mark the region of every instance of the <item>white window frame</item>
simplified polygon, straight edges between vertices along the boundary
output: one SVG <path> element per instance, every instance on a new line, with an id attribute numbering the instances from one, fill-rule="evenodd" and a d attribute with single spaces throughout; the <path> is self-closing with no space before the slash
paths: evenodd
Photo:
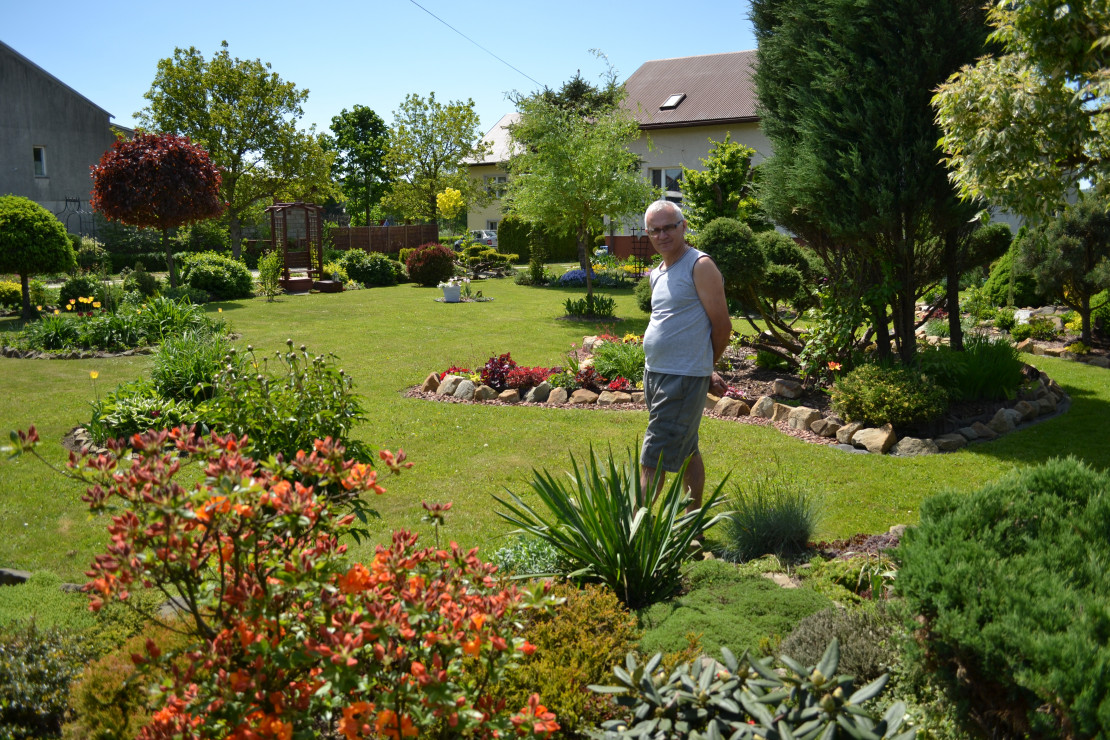
<path id="1" fill-rule="evenodd" d="M 680 204 L 683 200 L 682 190 L 681 189 L 682 169 L 679 165 L 678 167 L 657 167 L 649 168 L 648 173 L 648 178 L 653 187 L 659 188 L 664 190 L 664 198 L 669 201 Z M 671 183 L 676 187 L 672 188 L 666 187 L 670 173 L 677 173 L 676 177 L 671 178 Z"/>
<path id="2" fill-rule="evenodd" d="M 35 177 L 48 177 L 46 146 L 35 145 L 33 148 L 33 166 Z"/>
<path id="3" fill-rule="evenodd" d="M 507 185 L 507 175 L 498 175 L 496 176 L 490 176 L 486 178 L 486 188 L 488 193 L 499 199 L 503 197 L 505 193 Z"/>
<path id="4" fill-rule="evenodd" d="M 492 231 L 496 232 L 498 227 L 499 221 L 497 220 L 486 220 L 486 230 Z"/>

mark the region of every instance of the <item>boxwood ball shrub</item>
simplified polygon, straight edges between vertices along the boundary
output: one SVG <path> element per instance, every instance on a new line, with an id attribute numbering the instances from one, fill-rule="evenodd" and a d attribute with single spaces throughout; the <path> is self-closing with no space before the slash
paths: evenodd
<path id="1" fill-rule="evenodd" d="M 75 255 L 65 230 L 57 218 L 43 207 L 27 198 L 10 195 L 0 195 L 0 273 L 15 273 L 24 278 L 36 274 L 67 271 L 75 267 Z M 34 307 L 28 294 L 23 301 L 23 316 L 29 319 L 34 315 Z"/>
<path id="2" fill-rule="evenodd" d="M 175 261 L 180 257 L 181 281 L 196 290 L 205 291 L 215 299 L 226 300 L 251 297 L 252 293 L 252 276 L 245 264 L 226 255 L 210 251 L 175 255 Z"/>
<path id="3" fill-rule="evenodd" d="M 865 364 L 856 368 L 835 382 L 832 392 L 832 407 L 848 421 L 858 421 L 870 426 L 877 426 L 889 423 L 895 426 L 932 421 L 947 411 L 948 393 L 931 379 L 919 371 L 899 366 L 885 367 L 875 364 Z"/>
<path id="4" fill-rule="evenodd" d="M 434 286 L 452 276 L 454 272 L 454 252 L 438 243 L 428 243 L 418 248 L 408 256 L 405 265 L 411 280 L 423 286 Z"/>
<path id="5" fill-rule="evenodd" d="M 394 285 L 398 282 L 396 273 L 393 266 L 394 261 L 385 255 L 377 252 L 368 253 L 360 249 L 353 249 L 344 253 L 336 262 L 346 271 L 348 278 L 369 287 Z"/>
<path id="6" fill-rule="evenodd" d="M 1110 626 L 1106 606 L 1110 601 L 1110 586 L 1105 565 L 1110 559 L 1110 538 L 1106 538 L 1106 522 L 1110 520 L 1110 475 L 1069 457 L 1018 470 L 973 492 L 945 492 L 924 501 L 920 525 L 908 530 L 896 554 L 902 565 L 895 586 L 916 619 L 912 623 L 920 648 L 914 656 L 935 667 L 934 678 L 968 710 L 966 720 L 977 725 L 975 735 L 1002 737 L 1102 737 L 1110 723 Z"/>
<path id="7" fill-rule="evenodd" d="M 0 307 L 10 309 L 19 307 L 21 300 L 21 286 L 17 283 L 10 281 L 0 281 Z"/>

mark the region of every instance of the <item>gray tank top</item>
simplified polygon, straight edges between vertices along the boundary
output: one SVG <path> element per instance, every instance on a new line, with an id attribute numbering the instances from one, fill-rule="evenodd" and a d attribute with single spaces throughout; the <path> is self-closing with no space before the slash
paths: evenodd
<path id="1" fill-rule="evenodd" d="M 711 339 L 711 323 L 694 286 L 693 273 L 695 262 L 707 254 L 690 247 L 678 262 L 669 268 L 662 264 L 651 271 L 649 278 L 652 286 L 651 317 L 644 336 L 645 364 L 647 370 L 657 373 L 702 377 L 710 376 L 713 371 L 713 355 Z"/>

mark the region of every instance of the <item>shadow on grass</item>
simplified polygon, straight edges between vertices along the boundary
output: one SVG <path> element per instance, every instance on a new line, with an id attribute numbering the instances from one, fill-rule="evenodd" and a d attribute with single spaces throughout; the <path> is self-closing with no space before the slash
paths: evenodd
<path id="1" fill-rule="evenodd" d="M 1033 465 L 1042 463 L 1052 458 L 1073 456 L 1100 470 L 1110 470 L 1110 437 L 1107 433 L 1107 424 L 1110 418 L 1110 373 L 1106 372 L 1102 388 L 1087 387 L 1061 382 L 1061 385 L 1071 398 L 1071 406 L 1067 412 L 1023 428 L 1000 439 L 972 446 L 974 454 L 1020 465 Z"/>

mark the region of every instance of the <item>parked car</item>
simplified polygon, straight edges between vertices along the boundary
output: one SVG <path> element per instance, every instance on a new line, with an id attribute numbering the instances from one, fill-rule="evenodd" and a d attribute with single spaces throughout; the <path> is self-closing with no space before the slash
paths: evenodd
<path id="1" fill-rule="evenodd" d="M 473 230 L 469 232 L 469 237 L 473 242 L 485 245 L 490 247 L 497 248 L 498 244 L 497 236 L 497 232 L 492 230 Z M 454 247 L 457 252 L 462 248 L 464 239 L 460 239 L 455 242 Z"/>

